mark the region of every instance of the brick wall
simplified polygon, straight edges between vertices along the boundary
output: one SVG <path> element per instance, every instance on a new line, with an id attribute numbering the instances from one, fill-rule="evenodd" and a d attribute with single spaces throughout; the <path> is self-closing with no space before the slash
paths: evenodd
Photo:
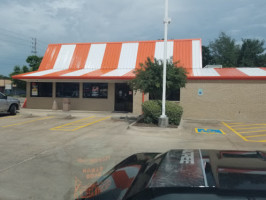
<path id="1" fill-rule="evenodd" d="M 181 98 L 180 102 L 184 109 L 183 119 L 206 119 L 229 120 L 242 120 L 246 121 L 253 120 L 262 120 L 266 119 L 266 81 L 246 80 L 189 80 L 185 88 L 181 89 Z M 202 89 L 203 95 L 198 95 L 198 89 Z"/>

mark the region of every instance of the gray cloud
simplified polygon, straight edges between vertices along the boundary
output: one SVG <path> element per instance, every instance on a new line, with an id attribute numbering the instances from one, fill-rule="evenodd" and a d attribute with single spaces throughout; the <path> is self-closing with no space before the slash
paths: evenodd
<path id="1" fill-rule="evenodd" d="M 15 64 L 23 65 L 27 56 L 31 53 L 31 37 L 37 37 L 38 45 L 38 53 L 41 57 L 49 43 L 95 42 L 151 40 L 163 38 L 164 0 L 99 0 L 95 1 L 89 0 L 48 0 L 44 1 L 38 0 L 2 0 L 0 3 L 0 44 L 2 48 L 0 50 L 0 74 L 9 74 Z M 194 38 L 202 38 L 203 44 L 207 44 L 218 36 L 219 32 L 224 31 L 239 41 L 243 38 L 256 38 L 265 39 L 266 31 L 266 1 L 264 0 L 191 0 L 187 1 L 183 0 L 169 0 L 169 15 L 172 21 L 169 27 L 169 38 L 173 39 Z"/>

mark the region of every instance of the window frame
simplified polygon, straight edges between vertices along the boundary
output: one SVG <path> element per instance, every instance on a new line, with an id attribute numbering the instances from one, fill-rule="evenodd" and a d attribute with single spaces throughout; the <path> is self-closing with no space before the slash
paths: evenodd
<path id="1" fill-rule="evenodd" d="M 53 83 L 51 82 L 30 82 L 30 97 L 35 98 L 35 97 L 38 98 L 49 98 L 53 97 Z M 43 94 L 39 92 L 41 87 L 38 86 L 37 89 L 37 95 L 33 95 L 32 93 L 33 89 L 33 83 L 38 84 L 36 85 L 41 84 L 47 84 L 51 85 L 51 95 L 45 96 L 42 95 L 41 97 L 40 94 Z"/>
<path id="2" fill-rule="evenodd" d="M 55 97 L 58 98 L 79 98 L 80 96 L 80 83 L 78 82 L 56 82 L 55 89 L 56 90 L 55 93 Z M 59 85 L 64 85 L 62 84 L 71 85 L 77 85 L 77 96 L 72 96 L 74 95 L 71 96 L 65 95 L 61 96 L 63 95 L 58 95 L 58 89 Z M 73 91 L 72 94 L 74 94 L 75 91 Z M 67 87 L 61 87 L 64 88 L 69 88 Z M 63 91 L 63 93 L 65 92 L 67 91 Z"/>
<path id="3" fill-rule="evenodd" d="M 176 102 L 180 102 L 181 94 L 181 90 L 180 88 L 178 92 L 177 90 L 177 94 L 179 98 L 177 99 L 179 100 L 169 99 L 169 95 L 168 98 L 166 95 L 166 100 L 169 101 Z M 157 98 L 159 99 L 155 98 L 150 98 L 150 97 L 149 95 L 149 100 L 162 100 L 161 98 Z M 171 93 L 174 93 L 176 91 L 171 91 Z M 168 90 L 167 92 L 169 92 Z"/>
<path id="4" fill-rule="evenodd" d="M 85 82 L 87 83 L 83 83 L 83 84 L 82 87 L 83 85 L 82 95 L 84 99 L 108 99 L 108 83 L 96 82 Z M 92 96 L 85 95 L 85 90 L 86 86 L 85 85 L 87 84 L 91 86 L 87 86 L 87 88 L 89 87 L 92 92 L 92 87 L 98 86 L 99 88 L 99 92 L 98 92 L 100 95 L 100 90 L 106 89 L 106 96 L 94 96 L 90 95 Z"/>

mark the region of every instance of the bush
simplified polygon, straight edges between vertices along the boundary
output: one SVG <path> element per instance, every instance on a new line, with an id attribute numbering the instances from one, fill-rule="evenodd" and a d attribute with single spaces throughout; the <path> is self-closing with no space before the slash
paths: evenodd
<path id="1" fill-rule="evenodd" d="M 161 103 L 159 101 L 155 100 L 149 100 L 151 101 L 147 101 L 142 104 L 142 108 L 144 116 L 144 119 L 143 119 L 145 123 L 158 123 L 158 118 L 161 114 Z"/>
<path id="2" fill-rule="evenodd" d="M 158 123 L 158 119 L 160 116 L 162 112 L 162 102 L 159 100 L 151 100 L 143 103 L 142 108 L 144 116 L 144 122 L 147 123 L 152 123 L 156 124 Z M 169 101 L 166 101 L 166 114 L 169 119 L 169 124 L 179 125 L 182 115 L 183 111 L 182 107 L 173 102 Z"/>

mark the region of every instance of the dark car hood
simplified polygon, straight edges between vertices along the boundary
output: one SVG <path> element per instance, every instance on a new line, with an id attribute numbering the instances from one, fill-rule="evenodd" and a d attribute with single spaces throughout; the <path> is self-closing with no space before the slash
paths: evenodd
<path id="1" fill-rule="evenodd" d="M 266 185 L 266 153 L 259 151 L 229 151 L 207 150 L 172 150 L 163 154 L 155 153 L 146 153 L 134 154 L 117 165 L 85 191 L 80 197 L 80 199 L 104 199 L 127 199 L 145 190 L 150 189 L 154 190 L 164 188 L 210 188 L 228 190 L 248 190 L 265 191 Z"/>

